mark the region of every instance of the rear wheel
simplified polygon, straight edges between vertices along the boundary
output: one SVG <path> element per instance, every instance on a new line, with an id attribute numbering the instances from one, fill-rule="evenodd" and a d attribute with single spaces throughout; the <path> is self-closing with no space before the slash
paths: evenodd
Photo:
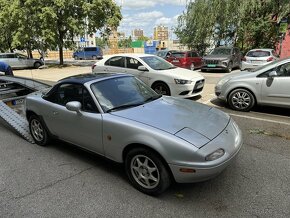
<path id="1" fill-rule="evenodd" d="M 255 99 L 252 93 L 249 91 L 245 89 L 238 89 L 234 90 L 229 94 L 228 101 L 230 107 L 235 110 L 240 111 L 250 111 L 250 110 L 255 104 Z"/>
<path id="2" fill-rule="evenodd" d="M 126 156 L 125 163 L 125 169 L 128 177 L 133 186 L 140 191 L 146 194 L 153 195 L 158 195 L 165 191 L 171 184 L 171 180 L 170 175 L 164 163 L 162 162 L 160 157 L 154 152 L 144 148 L 136 148 L 128 152 Z"/>
<path id="3" fill-rule="evenodd" d="M 29 125 L 30 131 L 32 136 L 35 141 L 35 143 L 39 145 L 44 146 L 48 144 L 50 140 L 50 138 L 46 129 L 43 123 L 39 117 L 35 115 L 32 115 L 29 120 Z"/>
<path id="4" fill-rule="evenodd" d="M 166 95 L 170 96 L 170 90 L 167 84 L 166 84 L 162 82 L 156 82 L 158 83 L 154 83 L 152 86 L 152 89 L 157 93 L 159 94 Z"/>
<path id="5" fill-rule="evenodd" d="M 42 65 L 41 63 L 37 62 L 34 63 L 34 68 L 37 69 Z"/>

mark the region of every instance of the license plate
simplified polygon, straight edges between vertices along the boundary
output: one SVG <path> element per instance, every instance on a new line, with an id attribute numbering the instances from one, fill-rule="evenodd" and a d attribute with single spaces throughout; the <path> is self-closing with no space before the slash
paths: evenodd
<path id="1" fill-rule="evenodd" d="M 173 60 L 172 62 L 176 63 L 180 61 L 178 60 Z"/>
<path id="2" fill-rule="evenodd" d="M 216 67 L 216 64 L 209 64 L 206 66 L 211 67 Z"/>
<path id="3" fill-rule="evenodd" d="M 255 64 L 260 63 L 263 61 L 258 60 L 254 60 L 254 61 L 251 62 L 253 63 L 257 63 Z"/>
<path id="4" fill-rule="evenodd" d="M 18 100 L 13 100 L 5 103 L 9 106 L 12 106 L 22 104 L 24 103 L 24 99 L 16 99 Z"/>

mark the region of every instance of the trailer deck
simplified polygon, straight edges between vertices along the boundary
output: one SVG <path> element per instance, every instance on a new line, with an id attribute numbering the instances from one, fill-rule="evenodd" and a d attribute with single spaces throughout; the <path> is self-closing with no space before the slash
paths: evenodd
<path id="1" fill-rule="evenodd" d="M 34 143 L 34 141 L 30 134 L 29 127 L 28 123 L 25 117 L 24 104 L 26 95 L 27 95 L 33 92 L 46 89 L 50 87 L 50 85 L 37 81 L 30 79 L 19 77 L 4 76 L 0 76 L 0 118 L 29 142 Z"/>

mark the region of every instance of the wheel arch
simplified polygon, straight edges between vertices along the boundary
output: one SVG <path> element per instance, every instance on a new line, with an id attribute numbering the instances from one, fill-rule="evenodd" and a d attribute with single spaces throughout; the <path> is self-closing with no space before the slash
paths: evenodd
<path id="1" fill-rule="evenodd" d="M 169 173 L 170 177 L 171 177 L 172 181 L 175 181 L 175 179 L 169 166 L 167 162 L 161 154 L 155 149 L 149 146 L 139 143 L 133 143 L 128 145 L 123 149 L 122 154 L 122 161 L 124 164 L 126 156 L 130 150 L 137 148 L 143 148 L 148 150 L 152 152 L 159 157 L 162 162 L 166 168 Z"/>
<path id="2" fill-rule="evenodd" d="M 235 87 L 229 90 L 226 96 L 227 102 L 229 102 L 229 95 L 235 90 L 240 89 L 244 89 L 248 91 L 253 95 L 255 102 L 254 106 L 255 105 L 258 103 L 256 95 L 254 91 L 248 87 L 242 86 L 237 86 L 239 87 Z"/>
<path id="3" fill-rule="evenodd" d="M 171 91 L 170 86 L 167 84 L 168 83 L 162 80 L 157 80 L 153 82 L 150 87 L 153 89 L 153 86 L 158 83 L 162 83 L 166 85 L 168 88 L 171 96 Z"/>

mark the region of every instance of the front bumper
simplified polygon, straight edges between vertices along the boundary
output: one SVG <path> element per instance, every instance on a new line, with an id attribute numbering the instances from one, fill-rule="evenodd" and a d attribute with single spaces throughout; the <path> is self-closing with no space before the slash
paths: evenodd
<path id="1" fill-rule="evenodd" d="M 225 149 L 225 154 L 221 157 L 213 161 L 207 161 L 196 163 L 189 163 L 186 165 L 180 165 L 168 164 L 171 170 L 176 182 L 181 183 L 190 183 L 204 181 L 212 178 L 216 176 L 222 172 L 234 159 L 239 152 L 243 144 L 241 131 L 234 122 L 231 120 L 229 124 L 221 134 L 209 143 L 197 151 L 206 156 L 209 152 L 209 150 L 214 150 L 220 148 Z M 181 172 L 182 168 L 191 169 L 195 172 L 188 173 Z"/>
<path id="2" fill-rule="evenodd" d="M 205 70 L 209 70 L 213 69 L 218 70 L 224 70 L 228 68 L 228 63 L 230 62 L 226 61 L 217 61 L 213 62 L 213 64 L 211 63 L 204 63 L 201 68 L 201 69 Z"/>
<path id="3" fill-rule="evenodd" d="M 171 96 L 175 97 L 188 98 L 197 96 L 202 94 L 202 93 L 204 86 L 205 80 L 202 78 L 199 79 L 191 84 L 187 84 L 183 85 L 179 84 L 171 84 L 170 87 L 171 92 Z"/>

